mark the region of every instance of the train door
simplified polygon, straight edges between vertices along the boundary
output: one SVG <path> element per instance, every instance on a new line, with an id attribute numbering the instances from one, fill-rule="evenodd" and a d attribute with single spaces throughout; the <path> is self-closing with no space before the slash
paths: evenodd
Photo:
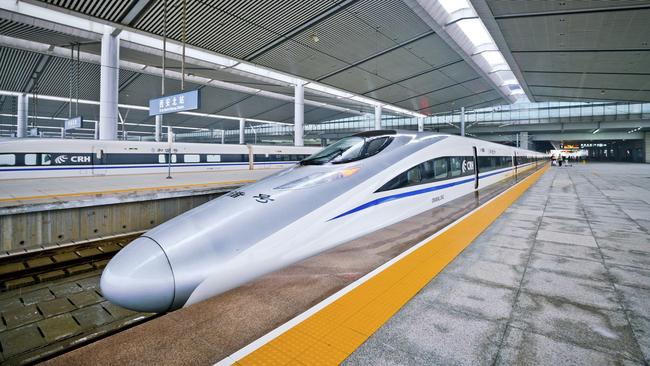
<path id="1" fill-rule="evenodd" d="M 475 189 L 478 189 L 479 185 L 479 165 L 477 151 L 477 147 L 473 145 L 474 166 L 475 184 Z"/>
<path id="2" fill-rule="evenodd" d="M 100 146 L 93 146 L 93 154 L 92 158 L 93 166 L 93 175 L 107 175 L 106 162 L 106 158 L 105 149 Z"/>

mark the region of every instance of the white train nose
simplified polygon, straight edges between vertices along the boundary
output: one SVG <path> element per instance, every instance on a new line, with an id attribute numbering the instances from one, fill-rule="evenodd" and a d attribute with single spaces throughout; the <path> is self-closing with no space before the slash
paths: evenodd
<path id="1" fill-rule="evenodd" d="M 157 243 L 148 237 L 139 237 L 119 252 L 108 264 L 101 277 L 100 285 L 103 296 L 111 302 L 132 310 L 148 312 L 164 312 L 170 309 L 174 296 L 174 278 L 169 262 L 165 253 Z"/>

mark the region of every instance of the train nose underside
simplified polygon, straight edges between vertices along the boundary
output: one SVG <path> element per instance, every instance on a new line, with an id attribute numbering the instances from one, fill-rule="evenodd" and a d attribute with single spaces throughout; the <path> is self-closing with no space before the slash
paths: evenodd
<path id="1" fill-rule="evenodd" d="M 175 283 L 173 273 L 168 259 L 162 248 L 152 239 L 142 236 L 135 240 L 119 252 L 108 264 L 101 275 L 100 286 L 103 296 L 111 302 L 126 308 L 146 312 L 164 312 L 169 310 L 174 299 L 175 289 Z"/>

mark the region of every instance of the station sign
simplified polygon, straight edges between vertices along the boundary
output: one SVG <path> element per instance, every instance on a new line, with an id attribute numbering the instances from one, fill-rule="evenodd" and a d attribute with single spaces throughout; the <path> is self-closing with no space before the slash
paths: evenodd
<path id="1" fill-rule="evenodd" d="M 200 105 L 200 94 L 199 90 L 195 90 L 182 93 L 149 100 L 149 115 L 152 116 L 178 112 L 199 109 Z"/>
<path id="2" fill-rule="evenodd" d="M 81 128 L 83 122 L 83 118 L 80 116 L 79 116 L 69 119 L 64 122 L 64 130 L 68 130 L 72 129 Z"/>

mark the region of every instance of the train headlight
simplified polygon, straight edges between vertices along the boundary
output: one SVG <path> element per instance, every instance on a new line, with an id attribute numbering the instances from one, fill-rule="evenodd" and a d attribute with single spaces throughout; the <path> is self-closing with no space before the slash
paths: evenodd
<path id="1" fill-rule="evenodd" d="M 361 169 L 357 167 L 348 168 L 331 172 L 324 172 L 312 174 L 274 188 L 279 190 L 288 189 L 296 189 L 309 188 L 318 185 L 331 182 L 343 178 L 349 177 L 357 173 Z"/>

